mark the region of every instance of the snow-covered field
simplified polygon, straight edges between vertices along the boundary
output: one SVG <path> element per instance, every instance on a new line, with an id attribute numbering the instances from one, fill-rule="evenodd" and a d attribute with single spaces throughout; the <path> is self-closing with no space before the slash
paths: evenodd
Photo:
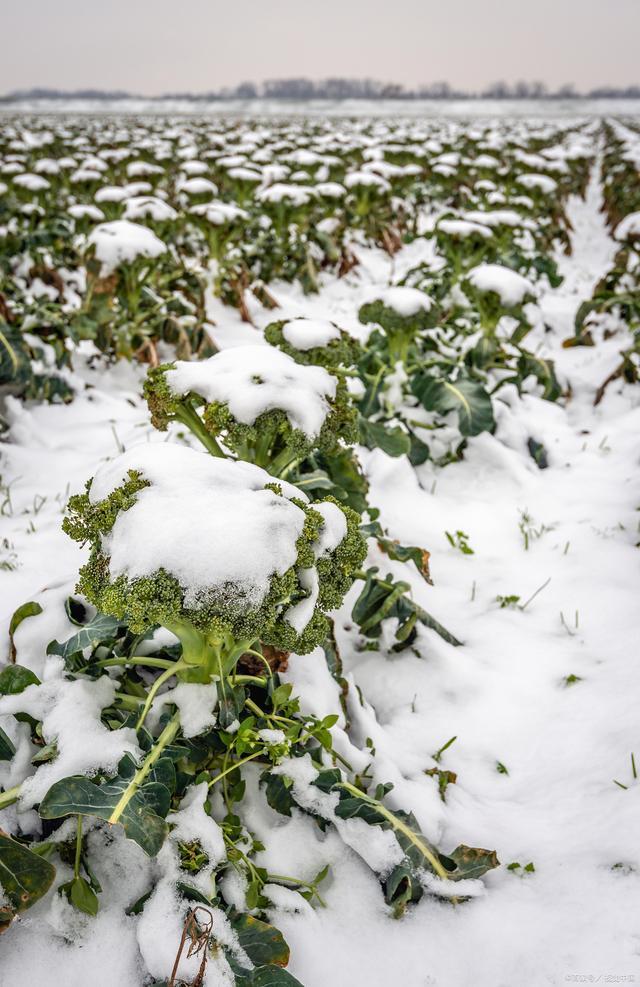
<path id="1" fill-rule="evenodd" d="M 321 834 L 312 818 L 295 810 L 291 818 L 275 814 L 258 795 L 259 768 L 248 764 L 243 820 L 267 847 L 257 858 L 270 873 L 314 875 L 327 863 L 331 874 L 321 886 L 326 907 L 312 907 L 291 893 L 275 894 L 270 916 L 292 947 L 288 970 L 306 987 L 534 987 L 572 982 L 640 982 L 640 785 L 633 776 L 631 753 L 640 755 L 638 663 L 640 397 L 637 386 L 614 381 L 594 408 L 596 390 L 619 362 L 619 335 L 592 346 L 564 347 L 577 310 L 612 264 L 617 249 L 601 211 L 601 147 L 594 159 L 586 195 L 569 199 L 572 254 L 556 254 L 563 284 L 545 288 L 538 302 L 550 331 L 537 324 L 527 345 L 542 345 L 569 397 L 554 403 L 508 389 L 495 401 L 497 428 L 469 438 L 463 459 L 440 468 L 430 461 L 418 466 L 363 446 L 358 452 L 386 528 L 400 543 L 428 547 L 433 587 L 412 573 L 413 597 L 464 643 L 456 648 L 425 630 L 423 654 L 355 650 L 350 633 L 351 592 L 338 617 L 337 629 L 349 691 L 350 729 L 335 742 L 344 753 L 373 748 L 373 777 L 394 786 L 390 804 L 412 809 L 426 838 L 446 852 L 461 843 L 496 850 L 502 866 L 487 873 L 476 896 L 458 905 L 427 895 L 396 921 L 385 903 L 375 874 L 334 829 Z M 144 368 L 121 360 L 111 368 L 81 357 L 73 368 L 78 392 L 70 405 L 7 401 L 8 431 L 1 446 L 0 597 L 4 643 L 11 614 L 27 600 L 54 599 L 43 615 L 27 619 L 14 635 L 19 661 L 41 666 L 48 641 L 70 634 L 61 604 L 73 589 L 85 552 L 60 530 L 66 501 L 104 461 L 143 441 L 166 441 L 151 426 L 141 391 Z M 96 918 L 76 911 L 54 891 L 23 915 L 0 941 L 0 986 L 54 987 L 142 987 L 147 973 L 167 977 L 178 943 L 166 940 L 162 901 L 135 917 L 124 912 L 147 888 L 157 864 L 118 832 L 97 827 L 88 836 L 100 857 L 101 907 Z M 278 280 L 269 287 L 282 309 L 277 318 L 325 318 L 362 336 L 357 310 L 375 288 L 393 283 L 431 251 L 431 242 L 418 238 L 391 257 L 378 247 L 358 247 L 360 266 L 345 277 L 324 276 L 320 294 L 304 296 L 298 287 Z M 292 658 L 282 680 L 292 682 L 305 710 L 323 716 L 340 712 L 339 689 L 323 664 L 308 655 Z M 251 326 L 210 294 L 207 301 L 213 339 L 220 348 L 262 341 L 261 330 L 273 317 L 256 305 Z M 441 799 L 436 779 L 424 773 L 435 764 L 432 755 L 453 738 L 437 765 L 457 775 Z M 549 467 L 540 470 L 526 448 L 530 437 L 545 446 Z M 464 532 L 473 553 L 464 554 L 449 542 L 445 532 Z M 0 812 L 5 829 L 15 823 L 15 806 Z M 206 987 L 228 983 L 209 974 Z M 386 571 L 407 569 L 385 559 Z M 520 607 L 497 600 L 518 596 Z"/>

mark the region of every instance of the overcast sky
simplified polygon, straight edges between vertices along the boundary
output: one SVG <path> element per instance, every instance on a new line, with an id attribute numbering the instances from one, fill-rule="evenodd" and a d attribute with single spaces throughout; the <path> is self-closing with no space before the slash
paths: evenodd
<path id="1" fill-rule="evenodd" d="M 302 75 L 318 79 L 329 76 L 372 77 L 411 85 L 443 80 L 464 88 L 479 88 L 493 81 L 542 80 L 552 87 L 572 82 L 580 89 L 606 83 L 621 86 L 640 84 L 640 0 L 0 0 L 0 35 L 3 40 L 0 62 L 0 91 L 37 86 L 65 88 L 122 88 L 150 94 L 173 90 L 203 91 L 237 83 Z"/>

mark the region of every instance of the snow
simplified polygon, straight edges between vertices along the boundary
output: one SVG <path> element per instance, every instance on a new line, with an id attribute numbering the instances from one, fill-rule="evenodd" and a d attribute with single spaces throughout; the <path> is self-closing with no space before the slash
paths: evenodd
<path id="1" fill-rule="evenodd" d="M 557 188 L 557 182 L 549 176 L 529 173 L 517 176 L 516 183 L 529 190 L 536 190 L 541 192 L 546 195 L 551 195 Z"/>
<path id="2" fill-rule="evenodd" d="M 383 178 L 371 172 L 363 171 L 355 171 L 349 173 L 345 176 L 344 183 L 347 189 L 362 188 L 375 188 L 380 192 L 388 192 L 391 188 L 390 184 Z"/>
<path id="3" fill-rule="evenodd" d="M 298 579 L 301 588 L 308 593 L 306 597 L 287 609 L 284 616 L 287 622 L 293 627 L 297 634 L 301 634 L 308 625 L 313 617 L 319 594 L 319 581 L 318 574 L 315 568 L 307 568 L 299 570 Z"/>
<path id="4" fill-rule="evenodd" d="M 313 187 L 317 195 L 330 199 L 342 199 L 346 193 L 345 187 L 336 182 L 319 182 Z"/>
<path id="5" fill-rule="evenodd" d="M 273 347 L 248 345 L 221 351 L 207 360 L 198 362 L 179 361 L 166 374 L 167 385 L 176 396 L 194 392 L 210 403 L 219 402 L 226 403 L 232 415 L 240 423 L 251 425 L 264 413 L 276 409 L 284 411 L 292 427 L 300 430 L 311 438 L 318 435 L 330 410 L 330 402 L 336 395 L 337 380 L 322 367 L 298 365 L 290 356 Z"/>
<path id="6" fill-rule="evenodd" d="M 446 235 L 458 239 L 463 239 L 473 236 L 477 236 L 488 240 L 492 235 L 492 231 L 489 226 L 479 223 L 466 220 L 452 219 L 443 219 L 438 221 L 437 226 L 437 230 L 442 232 Z"/>
<path id="7" fill-rule="evenodd" d="M 421 311 L 429 312 L 433 305 L 431 298 L 425 293 L 414 288 L 399 286 L 395 286 L 371 294 L 369 302 L 381 302 L 384 307 L 392 310 L 403 318 L 409 318 Z"/>
<path id="8" fill-rule="evenodd" d="M 304 512 L 287 499 L 294 488 L 284 483 L 284 497 L 264 488 L 273 478 L 256 465 L 220 459 L 173 443 L 150 443 L 136 447 L 102 467 L 95 476 L 90 491 L 91 502 L 98 503 L 120 484 L 130 470 L 138 471 L 151 484 L 138 492 L 134 506 L 120 513 L 110 533 L 102 538 L 103 549 L 110 557 L 109 569 L 112 579 L 124 574 L 130 580 L 154 574 L 161 568 L 175 576 L 185 592 L 185 605 L 200 606 L 213 597 L 218 604 L 239 597 L 247 608 L 258 607 L 267 595 L 273 574 L 283 575 L 297 560 L 296 542 L 304 525 Z"/>
<path id="9" fill-rule="evenodd" d="M 105 217 L 103 212 L 96 206 L 89 204 L 76 204 L 69 206 L 68 212 L 74 219 L 82 219 L 86 218 L 96 222 L 102 221 Z"/>
<path id="10" fill-rule="evenodd" d="M 209 180 L 201 177 L 193 177 L 181 180 L 178 184 L 178 190 L 184 192 L 189 196 L 202 195 L 216 196 L 218 192 L 217 186 Z"/>
<path id="11" fill-rule="evenodd" d="M 102 770 L 115 773 L 119 761 L 126 752 L 136 757 L 140 755 L 134 730 L 129 727 L 110 732 L 100 721 L 101 711 L 112 703 L 116 689 L 115 684 L 105 677 L 92 682 L 84 680 L 65 681 L 62 658 L 49 661 L 47 678 L 42 684 L 30 686 L 17 696 L 0 697 L 0 722 L 9 714 L 23 712 L 42 722 L 42 734 L 47 744 L 56 742 L 57 754 L 54 760 L 41 764 L 22 786 L 20 804 L 21 809 L 27 809 L 40 802 L 51 786 L 63 778 L 78 774 L 93 775 Z"/>
<path id="12" fill-rule="evenodd" d="M 159 714 L 164 706 L 168 704 L 175 704 L 180 715 L 180 723 L 183 736 L 188 739 L 199 735 L 209 728 L 215 725 L 217 718 L 216 709 L 218 698 L 215 683 L 207 684 L 181 682 L 174 688 L 162 693 L 155 699 L 152 709 L 154 714 Z"/>
<path id="13" fill-rule="evenodd" d="M 190 212 L 195 215 L 202 216 L 210 223 L 215 226 L 223 226 L 241 220 L 245 221 L 249 218 L 248 213 L 244 210 L 232 204 L 216 201 L 198 205 L 191 207 Z"/>
<path id="14" fill-rule="evenodd" d="M 282 328 L 283 338 L 294 348 L 304 352 L 317 347 L 325 347 L 332 341 L 340 338 L 340 331 L 332 322 L 325 320 L 299 318 L 285 323 Z"/>
<path id="15" fill-rule="evenodd" d="M 635 239 L 640 238 L 640 210 L 626 216 L 618 223 L 614 231 L 614 238 L 619 241 Z"/>
<path id="16" fill-rule="evenodd" d="M 132 196 L 125 201 L 124 219 L 133 221 L 148 218 L 157 222 L 164 222 L 176 219 L 178 214 L 175 209 L 161 199 L 153 196 Z"/>
<path id="17" fill-rule="evenodd" d="M 343 511 L 335 504 L 331 502 L 322 502 L 313 505 L 314 509 L 321 514 L 324 523 L 319 536 L 313 547 L 316 560 L 325 557 L 336 549 L 345 537 L 347 533 L 347 523 Z"/>
<path id="18" fill-rule="evenodd" d="M 535 288 L 527 278 L 508 268 L 497 264 L 480 264 L 468 272 L 466 279 L 476 290 L 483 294 L 492 292 L 498 295 L 503 306 L 509 308 L 521 305 L 528 296 L 535 297 Z"/>
<path id="19" fill-rule="evenodd" d="M 16 175 L 13 180 L 14 184 L 31 192 L 41 192 L 50 188 L 50 182 L 41 176 L 33 174 L 25 173 Z"/>
<path id="20" fill-rule="evenodd" d="M 125 220 L 116 220 L 98 225 L 87 237 L 87 247 L 94 247 L 96 257 L 101 263 L 101 276 L 107 276 L 122 264 L 132 263 L 139 257 L 156 258 L 166 251 L 166 245 L 147 227 Z"/>
<path id="21" fill-rule="evenodd" d="M 225 845 L 222 831 L 219 825 L 206 811 L 205 806 L 208 796 L 208 784 L 204 782 L 198 785 L 191 787 L 181 802 L 179 810 L 171 813 L 167 817 L 167 821 L 172 828 L 170 840 L 188 842 L 197 841 L 209 858 L 207 878 L 209 878 L 219 863 L 226 859 Z"/>
<path id="22" fill-rule="evenodd" d="M 303 757 L 285 758 L 271 770 L 274 774 L 284 776 L 292 781 L 296 800 L 301 806 L 332 822 L 346 844 L 359 854 L 371 869 L 381 875 L 385 875 L 404 859 L 404 853 L 392 832 L 379 827 L 370 825 L 360 818 L 342 819 L 335 815 L 335 810 L 339 797 L 337 793 L 324 793 L 312 783 L 318 775 L 309 757 L 306 753 Z"/>
<path id="23" fill-rule="evenodd" d="M 313 199 L 313 190 L 294 185 L 277 182 L 269 187 L 260 190 L 257 194 L 256 198 L 261 202 L 272 204 L 277 204 L 285 202 L 295 206 L 300 207 L 305 205 Z"/>

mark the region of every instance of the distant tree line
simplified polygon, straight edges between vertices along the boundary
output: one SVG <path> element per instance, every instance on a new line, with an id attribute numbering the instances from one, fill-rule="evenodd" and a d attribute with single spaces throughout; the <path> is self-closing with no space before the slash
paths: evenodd
<path id="1" fill-rule="evenodd" d="M 67 91 L 50 88 L 37 88 L 13 91 L 0 97 L 0 101 L 5 103 L 32 100 L 103 100 L 107 101 L 135 99 L 165 100 L 169 99 L 202 102 L 240 100 L 333 100 L 426 99 L 448 100 L 453 99 L 484 99 L 517 100 L 525 99 L 640 98 L 640 85 L 625 87 L 602 86 L 586 91 L 578 91 L 571 83 L 552 90 L 540 81 L 510 83 L 498 81 L 480 91 L 460 90 L 443 81 L 410 88 L 398 84 L 371 79 L 330 78 L 320 81 L 301 77 L 269 80 L 259 84 L 247 80 L 234 87 L 227 87 L 202 93 L 182 92 L 169 92 L 150 97 L 121 90 L 82 89 Z"/>

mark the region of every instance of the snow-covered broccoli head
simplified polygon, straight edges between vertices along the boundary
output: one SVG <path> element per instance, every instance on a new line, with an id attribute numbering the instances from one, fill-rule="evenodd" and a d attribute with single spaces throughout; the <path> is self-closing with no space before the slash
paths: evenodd
<path id="1" fill-rule="evenodd" d="M 156 368 L 149 373 L 144 390 L 150 409 L 154 426 L 163 431 L 170 420 L 178 420 L 192 428 L 206 442 L 206 437 L 198 433 L 203 424 L 207 435 L 220 437 L 226 446 L 241 458 L 265 467 L 276 476 L 294 460 L 302 458 L 315 448 L 328 452 L 336 447 L 340 441 L 353 442 L 356 437 L 356 415 L 344 383 L 322 367 L 301 365 L 275 347 L 259 345 L 228 348 L 205 361 L 191 362 L 180 361 Z"/>
<path id="2" fill-rule="evenodd" d="M 155 259 L 166 251 L 166 245 L 147 227 L 128 220 L 118 220 L 100 224 L 93 229 L 86 241 L 87 252 L 92 253 L 101 264 L 100 277 L 106 277 L 122 266 L 133 265 L 141 259 Z"/>
<path id="3" fill-rule="evenodd" d="M 428 295 L 414 288 L 401 286 L 385 289 L 376 297 L 361 306 L 358 317 L 362 323 L 376 323 L 382 328 L 387 338 L 391 357 L 395 360 L 405 360 L 409 344 L 423 331 L 435 327 L 438 315 L 437 307 Z"/>
<path id="4" fill-rule="evenodd" d="M 237 657 L 256 639 L 281 649 L 306 653 L 319 643 L 327 631 L 325 613 L 339 605 L 366 553 L 356 513 L 329 500 L 310 506 L 302 493 L 288 483 L 276 483 L 268 473 L 253 464 L 220 459 L 175 444 L 151 443 L 133 449 L 102 467 L 86 485 L 86 491 L 71 498 L 63 528 L 74 540 L 91 545 L 90 558 L 81 571 L 77 589 L 102 612 L 121 618 L 137 633 L 159 624 L 174 632 L 183 643 L 183 658 L 202 678 L 218 670 L 211 665 L 212 656 Z"/>
<path id="5" fill-rule="evenodd" d="M 329 321 L 316 319 L 298 318 L 293 320 L 273 322 L 265 328 L 265 337 L 268 342 L 293 358 L 297 363 L 323 366 L 329 369 L 340 366 L 350 366 L 357 362 L 361 349 L 359 342 Z"/>
<path id="6" fill-rule="evenodd" d="M 519 273 L 499 264 L 480 264 L 468 272 L 462 281 L 462 288 L 478 310 L 483 326 L 493 330 L 503 315 L 515 316 L 526 322 L 522 306 L 535 300 L 535 290 L 531 282 Z"/>

